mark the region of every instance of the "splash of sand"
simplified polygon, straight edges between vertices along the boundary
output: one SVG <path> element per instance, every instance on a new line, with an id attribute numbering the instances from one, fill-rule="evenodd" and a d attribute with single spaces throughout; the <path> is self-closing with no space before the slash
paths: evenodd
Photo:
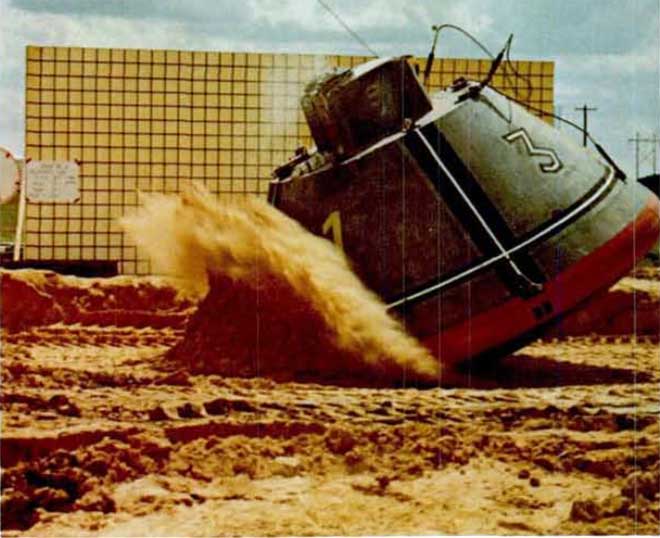
<path id="1" fill-rule="evenodd" d="M 218 200 L 201 188 L 188 183 L 180 195 L 149 194 L 143 196 L 143 205 L 138 212 L 121 220 L 121 224 L 137 244 L 145 250 L 159 270 L 178 277 L 191 288 L 207 293 L 190 321 L 183 342 L 170 353 L 196 371 L 248 376 L 258 375 L 319 381 L 348 382 L 352 379 L 382 383 L 438 382 L 439 363 L 387 313 L 384 304 L 358 280 L 342 252 L 327 240 L 315 236 L 260 198 L 235 196 Z"/>

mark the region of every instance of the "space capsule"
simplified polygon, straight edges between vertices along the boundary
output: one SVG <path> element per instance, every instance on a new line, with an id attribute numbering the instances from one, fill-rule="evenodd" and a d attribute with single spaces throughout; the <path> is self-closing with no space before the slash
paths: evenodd
<path id="1" fill-rule="evenodd" d="M 450 87 L 429 97 L 406 57 L 376 59 L 351 69 L 324 74 L 308 85 L 301 103 L 316 147 L 301 150 L 274 172 L 269 191 L 269 202 L 316 234 L 331 238 L 345 253 L 362 282 L 375 291 L 410 331 L 446 364 L 507 353 L 529 340 L 628 273 L 659 238 L 658 197 L 624 175 L 604 151 L 581 147 L 573 139 L 486 84 L 459 79 Z"/>

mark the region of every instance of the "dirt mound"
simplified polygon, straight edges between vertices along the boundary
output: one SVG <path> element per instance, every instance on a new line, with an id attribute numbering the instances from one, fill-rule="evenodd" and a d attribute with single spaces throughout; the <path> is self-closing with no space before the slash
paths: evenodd
<path id="1" fill-rule="evenodd" d="M 182 342 L 171 351 L 170 356 L 197 372 L 239 376 L 266 376 L 336 382 L 402 383 L 421 381 L 428 383 L 438 382 L 439 368 L 437 361 L 388 314 L 384 305 L 374 294 L 366 289 L 351 270 L 343 253 L 330 243 L 307 232 L 298 224 L 258 198 L 216 200 L 208 193 L 190 186 L 180 196 L 148 195 L 140 212 L 123 220 L 123 225 L 139 246 L 144 248 L 158 267 L 181 278 L 197 291 L 208 287 L 208 293 L 191 319 Z"/>
<path id="2" fill-rule="evenodd" d="M 143 278 L 126 276 L 88 279 L 60 275 L 54 272 L 27 269 L 14 271 L 0 269 L 2 327 L 11 332 L 25 329 L 29 327 L 63 322 L 68 324 L 129 326 L 136 327 L 152 326 L 157 327 L 182 325 L 195 304 L 194 296 L 184 296 L 172 283 L 157 277 Z"/>
<path id="3" fill-rule="evenodd" d="M 162 354 L 182 336 L 182 329 L 83 326 L 59 324 L 3 334 L 1 411 L 2 415 L 2 536 L 198 536 L 315 535 L 528 534 L 657 534 L 660 511 L 658 485 L 660 455 L 658 414 L 660 369 L 656 344 L 647 339 L 575 338 L 533 343 L 522 354 L 505 359 L 490 378 L 471 370 L 460 388 L 430 390 L 323 386 L 313 383 L 280 383 L 265 377 L 244 378 L 164 372 Z M 470 496 L 457 496 L 455 491 L 470 491 Z"/>
<path id="4" fill-rule="evenodd" d="M 109 494 L 110 486 L 148 474 L 159 472 L 169 455 L 169 447 L 142 436 L 134 436 L 124 441 L 105 438 L 98 443 L 75 451 L 57 450 L 50 455 L 25 462 L 20 462 L 2 474 L 2 496 L 3 529 L 26 529 L 34 525 L 39 519 L 40 510 L 56 512 L 86 511 L 108 513 L 116 511 L 116 504 Z"/>

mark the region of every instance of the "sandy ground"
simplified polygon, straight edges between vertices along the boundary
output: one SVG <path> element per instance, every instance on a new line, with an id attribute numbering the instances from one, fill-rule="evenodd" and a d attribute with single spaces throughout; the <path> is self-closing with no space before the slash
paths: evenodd
<path id="1" fill-rule="evenodd" d="M 595 326 L 589 312 L 574 316 L 545 341 L 538 341 L 494 366 L 467 369 L 455 388 L 364 388 L 189 373 L 167 358 L 169 349 L 180 343 L 195 302 L 181 297 L 164 282 L 144 279 L 85 282 L 33 273 L 3 273 L 2 392 L 2 528 L 5 536 L 149 536 L 431 534 L 658 534 L 660 530 L 660 354 L 658 344 L 658 273 L 648 270 L 624 281 L 591 308 L 607 312 L 605 323 Z"/>

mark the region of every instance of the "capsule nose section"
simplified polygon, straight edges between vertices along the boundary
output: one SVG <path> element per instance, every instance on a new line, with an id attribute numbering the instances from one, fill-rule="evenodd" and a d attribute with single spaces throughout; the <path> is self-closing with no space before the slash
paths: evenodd
<path id="1" fill-rule="evenodd" d="M 606 242 L 544 284 L 543 292 L 529 300 L 515 298 L 500 306 L 468 319 L 436 335 L 423 339 L 423 343 L 446 365 L 456 364 L 468 358 L 490 353 L 498 354 L 497 349 L 516 341 L 540 324 L 537 312 L 547 312 L 552 314 L 544 322 L 558 318 L 577 308 L 593 295 L 608 288 L 632 270 L 638 261 L 646 255 L 660 237 L 660 199 L 652 194 L 647 196 L 633 220 Z"/>

